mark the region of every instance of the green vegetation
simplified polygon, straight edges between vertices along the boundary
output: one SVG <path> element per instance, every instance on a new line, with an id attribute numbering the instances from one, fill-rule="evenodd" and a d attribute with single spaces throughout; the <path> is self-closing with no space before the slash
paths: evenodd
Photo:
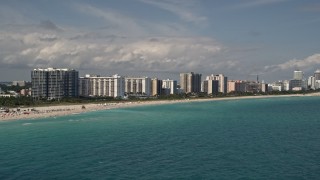
<path id="1" fill-rule="evenodd" d="M 34 100 L 30 97 L 20 96 L 22 97 L 0 97 L 0 107 L 16 107 L 27 106 L 25 107 L 34 106 L 38 106 L 61 105 L 75 104 L 98 103 L 110 103 L 114 102 L 137 101 L 144 101 L 167 100 L 173 100 L 190 99 L 213 98 L 233 97 L 238 96 L 252 96 L 275 95 L 281 95 L 300 94 L 304 94 L 311 93 L 320 92 L 319 90 L 310 90 L 306 91 L 274 91 L 266 93 L 237 92 L 233 92 L 226 94 L 221 93 L 208 95 L 204 93 L 194 94 L 195 93 L 185 94 L 166 95 L 162 95 L 155 97 L 146 97 L 142 98 L 131 96 L 127 99 L 114 98 L 110 97 L 89 97 L 69 98 L 65 98 L 58 100 L 48 100 L 44 99 L 40 100 Z"/>
<path id="2" fill-rule="evenodd" d="M 27 89 L 31 87 L 31 85 L 21 86 L 15 86 L 11 85 L 13 86 L 9 86 L 2 84 L 0 84 L 0 86 L 1 90 L 5 92 L 12 91 L 19 92 L 23 89 Z"/>

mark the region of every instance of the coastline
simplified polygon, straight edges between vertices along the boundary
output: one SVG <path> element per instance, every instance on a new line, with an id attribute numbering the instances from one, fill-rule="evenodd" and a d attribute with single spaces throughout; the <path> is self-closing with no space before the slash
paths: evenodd
<path id="1" fill-rule="evenodd" d="M 281 97 L 295 97 L 316 96 L 320 96 L 320 92 L 314 93 L 303 95 L 304 94 L 281 95 L 275 95 L 253 96 L 227 97 L 219 98 L 194 99 L 174 100 L 161 100 L 147 101 L 123 102 L 115 103 L 93 104 L 94 103 L 88 104 L 66 105 L 50 106 L 20 108 L 20 111 L 17 111 L 17 108 L 10 108 L 10 113 L 0 113 L 0 121 L 21 120 L 26 119 L 30 120 L 50 117 L 63 116 L 74 114 L 89 112 L 94 111 L 106 110 L 120 108 L 132 107 L 150 105 L 170 104 L 179 103 L 195 102 L 216 101 L 232 100 L 247 99 L 272 98 Z"/>

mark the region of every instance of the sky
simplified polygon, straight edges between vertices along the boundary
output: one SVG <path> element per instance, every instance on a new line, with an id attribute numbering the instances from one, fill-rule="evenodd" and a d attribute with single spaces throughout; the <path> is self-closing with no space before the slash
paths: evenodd
<path id="1" fill-rule="evenodd" d="M 0 81 L 25 80 L 30 81 L 31 71 L 35 68 L 70 68 L 78 70 L 81 76 L 88 74 L 99 74 L 103 76 L 109 76 L 115 74 L 126 76 L 144 76 L 175 79 L 179 80 L 179 72 L 192 72 L 201 73 L 204 79 L 206 75 L 223 73 L 230 80 L 255 80 L 258 73 L 260 79 L 270 83 L 279 80 L 292 79 L 294 70 L 303 70 L 307 79 L 315 70 L 320 69 L 320 1 L 316 0 L 146 0 L 18 0 L 0 0 Z"/>

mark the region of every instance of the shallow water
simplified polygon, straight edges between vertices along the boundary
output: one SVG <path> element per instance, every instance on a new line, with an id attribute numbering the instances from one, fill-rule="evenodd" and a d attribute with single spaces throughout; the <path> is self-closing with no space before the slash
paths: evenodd
<path id="1" fill-rule="evenodd" d="M 0 123 L 0 179 L 178 179 L 304 179 L 316 179 L 320 177 L 320 97 L 295 97 L 285 98 L 276 98 L 216 101 L 208 102 L 196 102 L 118 109 L 70 115 L 62 117 L 33 120 L 21 120 Z"/>

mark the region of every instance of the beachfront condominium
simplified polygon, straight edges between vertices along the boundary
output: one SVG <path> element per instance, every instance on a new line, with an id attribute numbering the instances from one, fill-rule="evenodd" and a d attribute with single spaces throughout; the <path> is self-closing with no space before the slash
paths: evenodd
<path id="1" fill-rule="evenodd" d="M 315 84 L 316 80 L 315 82 L 315 77 L 313 76 L 309 76 L 308 81 L 307 79 L 307 83 L 308 89 L 312 89 L 315 90 L 316 89 L 315 86 L 316 88 Z"/>
<path id="2" fill-rule="evenodd" d="M 294 72 L 293 79 L 296 80 L 303 80 L 303 72 L 299 70 L 295 70 Z"/>
<path id="3" fill-rule="evenodd" d="M 222 93 L 227 93 L 227 77 L 222 74 L 214 75 L 213 74 L 211 75 L 206 77 L 206 80 L 218 80 L 219 82 L 219 86 L 218 90 L 219 89 L 218 91 Z"/>
<path id="4" fill-rule="evenodd" d="M 162 80 L 157 79 L 159 78 L 155 78 L 151 80 L 151 95 L 153 96 L 157 96 L 162 94 Z"/>
<path id="5" fill-rule="evenodd" d="M 176 94 L 177 92 L 177 81 L 168 79 L 167 80 L 163 80 L 162 83 L 162 89 L 164 90 L 164 94 L 169 95 L 169 94 L 173 95 L 171 94 Z"/>
<path id="6" fill-rule="evenodd" d="M 314 73 L 315 81 L 318 80 L 320 80 L 320 69 L 316 70 Z"/>
<path id="7" fill-rule="evenodd" d="M 42 69 L 38 68 L 31 71 L 32 97 L 34 99 L 59 99 L 67 97 L 78 97 L 78 86 L 79 72 L 73 69 L 64 69 L 50 68 Z"/>
<path id="8" fill-rule="evenodd" d="M 218 94 L 219 90 L 219 81 L 217 80 L 205 80 L 204 82 L 203 80 L 202 86 L 202 90 L 203 92 L 208 94 L 209 95 Z"/>
<path id="9" fill-rule="evenodd" d="M 199 93 L 201 90 L 201 76 L 203 75 L 191 72 L 189 73 L 180 73 L 180 88 L 186 93 Z"/>
<path id="10" fill-rule="evenodd" d="M 246 90 L 246 82 L 239 80 L 229 80 L 227 84 L 227 91 L 228 93 L 233 92 L 245 92 Z"/>
<path id="11" fill-rule="evenodd" d="M 150 96 L 151 94 L 151 78 L 147 77 L 126 77 L 125 80 L 125 93 L 130 96 Z"/>
<path id="12" fill-rule="evenodd" d="M 304 90 L 306 86 L 305 83 L 304 78 L 303 80 L 303 75 L 304 75 L 302 71 L 298 70 L 295 70 L 293 74 L 293 79 L 289 81 L 290 90 L 295 91 L 297 91 Z"/>
<path id="13" fill-rule="evenodd" d="M 97 75 L 90 75 L 88 74 L 84 76 L 86 77 L 80 77 L 79 82 L 79 96 L 88 97 L 111 97 L 118 98 L 124 97 L 124 77 L 118 76 L 117 74 L 112 76 L 106 77 L 101 77 Z"/>

